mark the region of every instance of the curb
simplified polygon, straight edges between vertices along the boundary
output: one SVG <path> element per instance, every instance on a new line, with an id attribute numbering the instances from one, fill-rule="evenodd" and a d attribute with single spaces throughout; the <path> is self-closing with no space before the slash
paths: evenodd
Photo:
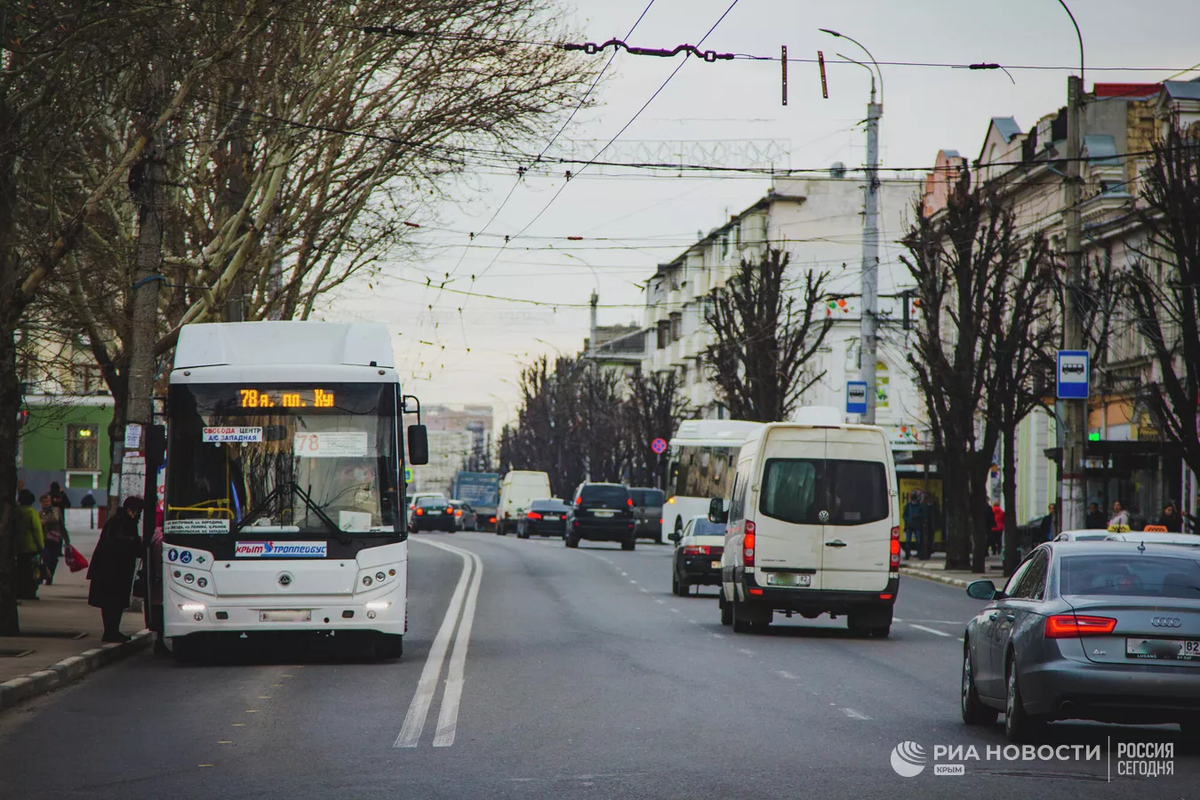
<path id="1" fill-rule="evenodd" d="M 58 662 L 45 669 L 0 684 L 0 711 L 11 708 L 29 699 L 61 688 L 96 670 L 127 657 L 151 645 L 153 641 L 153 633 L 146 628 L 133 635 L 129 642 L 104 644 Z"/>
<path id="2" fill-rule="evenodd" d="M 934 571 L 925 570 L 905 567 L 902 571 L 906 574 L 921 578 L 927 580 L 961 588 L 966 588 L 970 581 L 941 575 Z"/>

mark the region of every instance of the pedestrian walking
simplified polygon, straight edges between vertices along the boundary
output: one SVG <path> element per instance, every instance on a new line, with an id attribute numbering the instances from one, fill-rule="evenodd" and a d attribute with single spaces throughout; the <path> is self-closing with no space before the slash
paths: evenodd
<path id="1" fill-rule="evenodd" d="M 1058 525 L 1055 502 L 1048 505 L 1048 512 L 1042 519 L 1040 525 L 1040 530 L 1043 541 L 1052 541 L 1058 532 Z"/>
<path id="2" fill-rule="evenodd" d="M 918 490 L 913 490 L 903 510 L 903 518 L 906 535 L 906 549 L 905 558 L 910 559 L 914 548 L 918 553 L 919 557 L 928 558 L 920 555 L 928 549 L 922 545 L 925 529 L 926 509 Z"/>
<path id="3" fill-rule="evenodd" d="M 16 580 L 18 600 L 36 600 L 40 578 L 40 559 L 45 543 L 38 512 L 33 508 L 36 499 L 32 492 L 26 489 L 20 489 L 14 527 L 16 538 L 15 552 L 17 565 Z"/>
<path id="4" fill-rule="evenodd" d="M 1128 512 L 1124 510 L 1121 502 L 1118 500 L 1113 502 L 1113 513 L 1108 522 L 1108 528 L 1123 526 L 1128 530 L 1130 522 L 1130 517 Z"/>
<path id="5" fill-rule="evenodd" d="M 937 533 L 942 530 L 942 513 L 938 499 L 934 494 L 926 492 L 924 496 L 925 512 L 923 535 L 919 545 L 918 559 L 928 559 L 936 544 Z"/>
<path id="6" fill-rule="evenodd" d="M 72 504 L 58 482 L 54 481 L 50 485 L 48 492 L 51 498 L 51 503 L 53 507 L 59 510 L 59 517 L 62 530 L 65 536 L 67 532 L 66 510 L 70 508 Z"/>
<path id="7" fill-rule="evenodd" d="M 1182 532 L 1182 518 L 1178 511 L 1173 501 L 1168 501 L 1164 507 L 1163 513 L 1157 523 L 1160 526 L 1165 527 L 1168 532 Z"/>
<path id="8" fill-rule="evenodd" d="M 88 604 L 100 609 L 104 627 L 103 642 L 124 642 L 130 639 L 119 630 L 123 612 L 129 607 L 133 583 L 142 547 L 137 525 L 144 506 L 143 499 L 129 496 L 123 503 L 121 509 L 108 520 L 102 530 L 94 552 L 88 574 L 90 583 Z"/>
<path id="9" fill-rule="evenodd" d="M 991 511 L 993 519 L 993 524 L 990 531 L 989 544 L 989 550 L 992 554 L 997 555 L 1001 554 L 1003 543 L 1004 519 L 1004 511 L 1000 503 L 997 501 L 992 504 Z"/>
<path id="10" fill-rule="evenodd" d="M 57 566 L 63 552 L 65 544 L 69 544 L 69 538 L 62 524 L 61 511 L 53 506 L 51 496 L 47 493 L 40 498 L 41 507 L 39 518 L 43 533 L 44 543 L 41 560 L 42 580 L 46 585 L 52 585 Z"/>
<path id="11" fill-rule="evenodd" d="M 1088 508 L 1085 524 L 1086 528 L 1095 530 L 1107 528 L 1107 522 L 1103 511 L 1101 511 L 1097 502 L 1090 502 Z"/>

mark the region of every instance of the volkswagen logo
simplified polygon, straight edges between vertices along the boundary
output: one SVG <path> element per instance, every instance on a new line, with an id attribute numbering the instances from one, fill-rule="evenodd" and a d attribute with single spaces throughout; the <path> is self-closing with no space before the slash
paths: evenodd
<path id="1" fill-rule="evenodd" d="M 285 572 L 278 575 L 278 582 L 281 587 L 289 587 L 293 580 L 293 576 L 289 573 Z"/>
<path id="2" fill-rule="evenodd" d="M 829 512 L 826 510 L 821 510 L 818 515 L 819 521 L 823 523 L 827 522 L 829 519 Z"/>
<path id="3" fill-rule="evenodd" d="M 1182 619 L 1175 617 L 1155 617 L 1151 619 L 1151 624 L 1156 627 L 1169 628 L 1178 628 L 1182 626 Z"/>

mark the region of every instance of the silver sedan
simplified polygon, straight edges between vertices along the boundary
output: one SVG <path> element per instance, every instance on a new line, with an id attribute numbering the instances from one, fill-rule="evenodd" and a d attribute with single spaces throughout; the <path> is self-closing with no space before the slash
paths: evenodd
<path id="1" fill-rule="evenodd" d="M 1036 741 L 1047 721 L 1081 719 L 1131 724 L 1177 723 L 1191 740 L 1200 737 L 1200 553 L 1186 547 L 1106 541 L 1100 542 L 1050 542 L 1033 549 L 1000 591 L 988 580 L 971 582 L 966 591 L 974 598 L 992 601 L 966 625 L 961 687 L 961 715 L 967 724 L 990 725 L 1004 711 L 1006 732 L 1012 742 Z"/>

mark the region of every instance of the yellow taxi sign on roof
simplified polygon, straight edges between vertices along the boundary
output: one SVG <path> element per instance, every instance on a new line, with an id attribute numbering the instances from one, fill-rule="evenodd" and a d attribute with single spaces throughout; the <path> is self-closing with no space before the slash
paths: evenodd
<path id="1" fill-rule="evenodd" d="M 1111 533 L 1124 533 L 1131 532 L 1130 526 L 1125 524 L 1108 525 L 1107 531 Z"/>

